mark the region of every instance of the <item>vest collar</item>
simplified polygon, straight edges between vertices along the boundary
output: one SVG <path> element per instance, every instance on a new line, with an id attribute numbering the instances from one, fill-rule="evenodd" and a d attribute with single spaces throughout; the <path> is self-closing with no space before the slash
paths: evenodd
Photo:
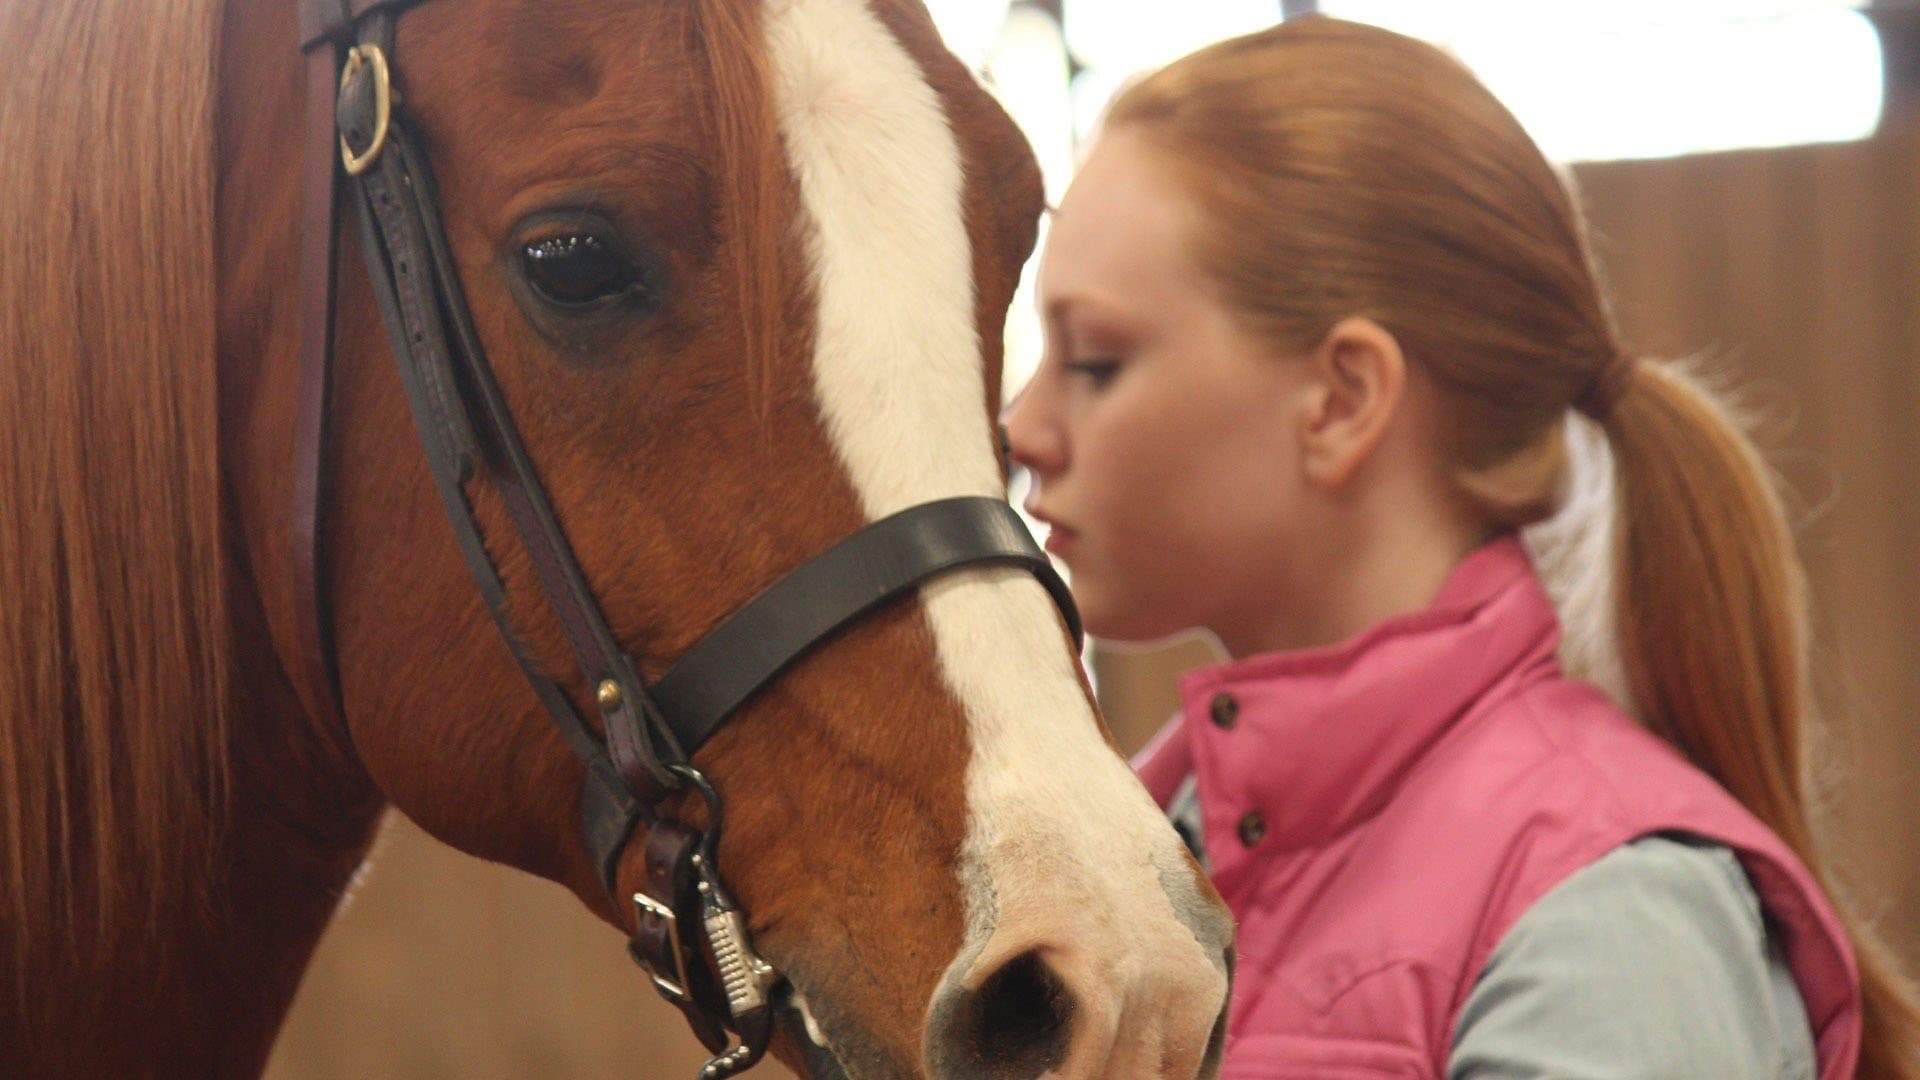
<path id="1" fill-rule="evenodd" d="M 1470 554 L 1456 566 L 1431 604 L 1421 611 L 1385 621 L 1348 642 L 1320 648 L 1264 654 L 1193 670 L 1179 682 L 1185 722 L 1156 753 L 1162 766 L 1189 763 L 1198 776 L 1209 852 L 1217 875 L 1254 854 L 1319 845 L 1375 813 L 1395 792 L 1402 778 L 1443 734 L 1502 689 L 1555 673 L 1559 631 L 1556 614 L 1519 539 L 1508 533 Z"/>

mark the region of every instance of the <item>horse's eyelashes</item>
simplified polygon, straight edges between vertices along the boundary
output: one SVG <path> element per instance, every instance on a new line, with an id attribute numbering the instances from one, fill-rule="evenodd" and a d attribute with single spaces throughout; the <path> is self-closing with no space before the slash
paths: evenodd
<path id="1" fill-rule="evenodd" d="M 574 232 L 545 237 L 525 243 L 521 250 L 522 269 L 529 284 L 542 299 L 559 308 L 571 310 L 593 309 L 632 295 L 646 287 L 641 270 L 615 241 L 594 232 Z"/>

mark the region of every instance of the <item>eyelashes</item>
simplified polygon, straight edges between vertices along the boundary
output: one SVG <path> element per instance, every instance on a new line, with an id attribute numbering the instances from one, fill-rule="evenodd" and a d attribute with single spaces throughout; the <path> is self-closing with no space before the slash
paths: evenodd
<path id="1" fill-rule="evenodd" d="M 1072 376 L 1084 380 L 1097 389 L 1106 386 L 1119 371 L 1120 365 L 1118 361 L 1109 359 L 1092 359 L 1088 360 L 1067 362 L 1061 366 Z"/>

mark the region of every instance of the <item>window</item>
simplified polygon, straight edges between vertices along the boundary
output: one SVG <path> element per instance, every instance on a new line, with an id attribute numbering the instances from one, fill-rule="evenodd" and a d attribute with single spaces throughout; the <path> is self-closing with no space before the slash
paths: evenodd
<path id="1" fill-rule="evenodd" d="M 1320 0 L 1319 10 L 1431 40 L 1459 55 L 1514 112 L 1550 157 L 1562 161 L 1661 157 L 1721 150 L 1852 140 L 1872 135 L 1881 113 L 1884 75 L 1880 40 L 1857 0 L 1612 0 L 1606 3 L 1559 0 Z M 980 71 L 1035 146 L 1055 202 L 1070 177 L 1077 145 L 1089 136 L 1111 95 L 1127 78 L 1217 40 L 1270 26 L 1281 17 L 1281 0 L 1059 0 L 1055 6 L 1024 0 L 928 0 L 935 19 L 955 52 Z M 1038 357 L 1039 331 L 1028 284 L 1016 300 L 1009 327 L 1007 386 L 1017 389 Z"/>

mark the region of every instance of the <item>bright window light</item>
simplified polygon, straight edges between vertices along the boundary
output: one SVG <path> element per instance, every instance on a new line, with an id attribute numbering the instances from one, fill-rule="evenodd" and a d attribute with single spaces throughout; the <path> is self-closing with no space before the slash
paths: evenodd
<path id="1" fill-rule="evenodd" d="M 1059 25 L 1049 16 L 1029 7 L 1015 9 L 1008 19 L 985 67 L 987 82 L 1034 147 L 1046 179 L 1049 204 L 1058 201 L 1072 172 L 1075 138 L 1069 81 L 1068 61 Z"/>
<path id="2" fill-rule="evenodd" d="M 977 71 L 982 68 L 1000 35 L 1002 24 L 1006 21 L 1009 5 L 1008 0 L 926 0 L 929 11 L 947 46 L 971 68 Z"/>
<path id="3" fill-rule="evenodd" d="M 1618 0 L 1603 7 L 1501 0 L 1470 0 L 1443 5 L 1397 0 L 1322 0 L 1326 13 L 1372 23 L 1435 42 L 1455 52 L 1510 107 L 1550 157 L 1563 161 L 1664 157 L 1713 151 L 1854 140 L 1872 135 L 1883 106 L 1883 53 L 1877 31 L 1851 0 L 1694 0 Z"/>
<path id="4" fill-rule="evenodd" d="M 1122 73 L 1132 73 L 1159 66 L 1210 43 L 1270 26 L 1279 20 L 1280 0 L 1065 0 L 1067 44 L 1087 67 Z"/>
<path id="5" fill-rule="evenodd" d="M 1066 54 L 1059 27 L 1050 17 L 1030 8 L 1015 9 L 985 68 L 989 83 L 1034 148 L 1045 180 L 1048 205 L 1058 205 L 1074 168 L 1075 137 Z M 1028 261 L 1009 312 L 1006 330 L 1009 345 L 1003 387 L 1010 394 L 1026 382 L 1038 361 L 1043 332 L 1035 300 L 1034 281 L 1038 260 Z M 1048 221 L 1042 220 L 1042 241 Z"/>
<path id="6" fill-rule="evenodd" d="M 1878 34 L 1856 0 L 1616 0 L 1604 5 L 1547 0 L 1320 0 L 1325 13 L 1382 26 L 1433 42 L 1461 57 L 1512 110 L 1550 157 L 1560 161 L 1654 158 L 1713 151 L 1856 140 L 1873 134 L 1883 106 L 1884 59 Z M 1279 16 L 1279 0 L 1064 0 L 1065 33 L 1036 9 L 1004 0 L 926 0 L 948 46 L 992 88 L 1034 146 L 1056 203 L 1076 158 L 1114 93 L 1131 78 L 1215 41 L 1272 26 Z M 1008 324 L 1007 390 L 1017 390 L 1040 352 L 1030 264 Z M 1080 68 L 1069 83 L 1069 54 Z"/>

